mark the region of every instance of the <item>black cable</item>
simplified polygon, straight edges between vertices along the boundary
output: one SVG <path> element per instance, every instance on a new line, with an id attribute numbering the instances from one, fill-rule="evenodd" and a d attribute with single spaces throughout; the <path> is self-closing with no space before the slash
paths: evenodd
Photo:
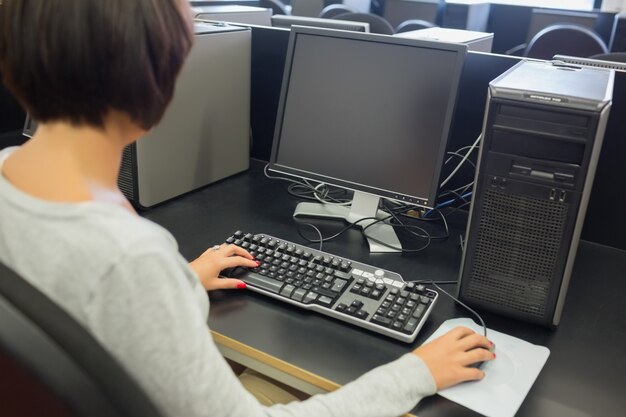
<path id="1" fill-rule="evenodd" d="M 432 280 L 427 281 L 436 287 L 440 291 L 444 293 L 454 301 L 469 311 L 477 317 L 480 323 L 483 328 L 483 333 L 484 337 L 487 337 L 487 328 L 481 316 L 474 310 L 458 299 L 450 294 L 442 288 Z"/>
<path id="2" fill-rule="evenodd" d="M 409 229 L 409 227 L 416 227 L 418 226 L 408 225 L 399 219 L 398 215 L 402 215 L 402 213 L 396 213 L 401 207 L 405 212 L 410 206 L 404 205 L 406 206 L 401 206 L 395 209 L 391 209 L 387 208 L 386 212 L 388 212 L 394 219 L 398 223 L 397 226 L 405 228 L 408 232 L 421 238 L 425 238 L 426 236 L 416 234 Z M 445 230 L 445 234 L 441 236 L 433 236 L 428 232 L 421 228 L 418 229 L 425 231 L 423 232 L 428 235 L 431 240 L 444 240 L 450 237 L 449 227 L 445 218 L 442 213 L 438 210 L 436 210 L 440 215 L 444 225 Z M 419 221 L 431 221 L 431 219 L 427 219 L 422 217 L 417 217 L 409 216 L 405 214 L 403 217 Z"/>
<path id="3" fill-rule="evenodd" d="M 466 200 L 466 199 L 462 194 L 457 192 L 453 190 L 447 190 L 443 192 L 436 198 L 439 199 L 450 194 L 454 195 L 456 197 L 455 198 L 451 204 L 454 204 L 455 201 L 460 199 L 461 200 L 464 202 L 468 202 L 470 200 Z"/>
<path id="4" fill-rule="evenodd" d="M 374 223 L 365 226 L 362 230 L 364 235 L 367 239 L 375 242 L 381 245 L 403 253 L 413 253 L 422 251 L 428 247 L 431 242 L 431 238 L 429 234 L 423 229 L 418 226 L 406 225 L 402 227 L 407 227 L 418 228 L 425 232 L 427 236 L 422 236 L 427 239 L 427 241 L 424 246 L 416 249 L 407 249 L 393 246 L 387 243 L 366 234 L 365 231 L 368 228 L 374 225 Z M 391 226 L 391 224 L 387 223 Z"/>
<path id="5" fill-rule="evenodd" d="M 387 218 L 381 219 L 374 217 L 365 217 L 350 223 L 338 232 L 331 236 L 327 237 L 323 237 L 321 240 L 323 242 L 327 242 L 336 238 L 359 223 L 366 220 L 375 220 L 372 224 L 380 222 L 385 220 Z M 320 240 L 311 239 L 308 238 L 302 234 L 300 229 L 298 229 L 299 235 L 306 241 L 310 243 L 320 243 Z"/>
<path id="6" fill-rule="evenodd" d="M 305 181 L 304 183 L 298 182 L 294 182 L 288 186 L 287 190 L 289 194 L 297 198 L 316 201 L 322 203 L 326 200 L 332 203 L 341 204 L 349 203 L 351 201 L 347 199 L 340 199 L 332 196 L 333 193 L 338 194 L 336 193 L 346 194 L 345 190 L 338 188 L 332 189 L 326 184 L 320 189 L 319 189 Z"/>
<path id="7" fill-rule="evenodd" d="M 325 242 L 334 239 L 359 223 L 366 220 L 375 220 L 361 229 L 365 238 L 369 240 L 398 251 L 406 252 L 410 253 L 422 251 L 428 247 L 432 240 L 446 239 L 450 236 L 446 218 L 440 213 L 446 231 L 445 235 L 439 236 L 433 236 L 427 231 L 421 227 L 416 225 L 410 225 L 402 222 L 396 214 L 406 210 L 414 206 L 406 205 L 402 205 L 393 209 L 388 208 L 384 206 L 385 199 L 383 199 L 383 210 L 391 215 L 381 219 L 373 217 L 362 218 L 349 224 L 337 233 L 328 237 L 324 237 L 317 227 L 309 223 L 302 223 L 315 229 L 320 239 L 311 239 L 305 236 L 300 228 L 298 228 L 298 234 L 306 241 L 310 243 L 319 243 L 320 247 Z M 396 226 L 402 228 L 409 233 L 421 239 L 427 239 L 425 245 L 416 249 L 406 249 L 395 247 L 368 235 L 364 232 L 370 227 L 382 221 L 392 227 Z M 330 203 L 341 204 L 348 202 L 348 200 L 341 200 L 329 195 L 334 191 L 342 191 L 341 189 L 331 190 L 329 186 L 323 183 L 323 187 L 310 185 L 307 180 L 301 181 L 294 179 L 269 175 L 268 171 L 269 163 L 264 166 L 264 173 L 267 178 L 291 182 L 287 189 L 288 193 L 298 198 L 319 201 L 322 203 L 326 200 L 330 200 Z M 388 220 L 391 218 L 395 219 L 396 224 Z M 420 233 L 413 231 L 417 229 Z M 416 220 L 423 220 L 420 217 Z"/>
<path id="8" fill-rule="evenodd" d="M 444 215 L 449 216 L 459 210 L 472 203 L 469 201 L 467 202 L 462 204 L 458 206 L 447 212 L 445 213 L 447 214 Z"/>
<path id="9" fill-rule="evenodd" d="M 320 230 L 314 225 L 310 223 L 298 223 L 298 228 L 297 230 L 299 235 L 304 239 L 308 241 L 308 239 L 304 237 L 302 233 L 301 232 L 300 225 L 303 225 L 308 226 L 314 229 L 317 233 L 319 237 L 319 246 L 318 250 L 322 251 L 322 250 L 324 239 Z M 316 242 L 312 242 L 310 243 L 314 243 Z"/>

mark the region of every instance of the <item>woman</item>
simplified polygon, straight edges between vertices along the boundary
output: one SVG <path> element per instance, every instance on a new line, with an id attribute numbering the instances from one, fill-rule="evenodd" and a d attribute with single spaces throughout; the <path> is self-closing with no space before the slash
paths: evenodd
<path id="1" fill-rule="evenodd" d="M 143 135 L 158 122 L 173 94 L 175 79 L 192 44 L 192 26 L 187 0 L 0 0 L 0 70 L 5 84 L 40 125 L 35 136 L 23 146 L 0 151 L 0 260 L 31 282 L 80 321 L 128 370 L 165 414 L 173 416 L 284 416 L 393 416 L 409 411 L 420 399 L 440 389 L 464 381 L 483 378 L 483 372 L 467 365 L 494 358 L 487 339 L 461 327 L 393 362 L 373 370 L 335 392 L 284 405 L 265 407 L 246 391 L 217 350 L 205 323 L 209 307 L 206 291 L 218 288 L 245 288 L 243 281 L 217 278 L 222 269 L 237 266 L 256 267 L 256 262 L 247 251 L 231 245 L 208 251 L 189 265 L 178 252 L 175 240 L 167 231 L 137 215 L 116 186 L 123 148 Z"/>

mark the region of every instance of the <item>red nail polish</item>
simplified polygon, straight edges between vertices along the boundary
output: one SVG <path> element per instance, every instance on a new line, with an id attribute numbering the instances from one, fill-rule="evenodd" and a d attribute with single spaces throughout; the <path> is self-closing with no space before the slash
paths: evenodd
<path id="1" fill-rule="evenodd" d="M 494 352 L 493 354 L 493 358 L 495 359 L 496 358 L 496 354 Z"/>
<path id="2" fill-rule="evenodd" d="M 261 262 L 260 261 L 256 261 L 256 263 L 257 267 L 261 265 Z"/>
<path id="3" fill-rule="evenodd" d="M 247 286 L 245 282 L 241 282 L 237 284 L 237 289 L 243 289 L 247 288 Z"/>

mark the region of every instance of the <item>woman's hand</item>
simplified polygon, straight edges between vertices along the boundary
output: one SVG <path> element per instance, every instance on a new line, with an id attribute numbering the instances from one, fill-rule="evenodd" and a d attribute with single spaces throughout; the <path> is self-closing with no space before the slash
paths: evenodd
<path id="1" fill-rule="evenodd" d="M 255 268 L 260 264 L 244 249 L 232 244 L 223 244 L 218 247 L 213 247 L 207 250 L 199 257 L 190 263 L 190 267 L 196 272 L 200 279 L 201 283 L 207 290 L 240 288 L 246 288 L 246 284 L 241 280 L 230 278 L 219 278 L 220 272 L 227 268 L 244 267 Z"/>
<path id="2" fill-rule="evenodd" d="M 494 346 L 487 338 L 466 327 L 456 327 L 440 337 L 416 349 L 412 352 L 424 361 L 429 369 L 435 381 L 438 390 L 466 381 L 482 379 L 485 375 L 483 371 L 470 365 L 480 362 L 492 360 L 496 355 L 491 351 Z"/>

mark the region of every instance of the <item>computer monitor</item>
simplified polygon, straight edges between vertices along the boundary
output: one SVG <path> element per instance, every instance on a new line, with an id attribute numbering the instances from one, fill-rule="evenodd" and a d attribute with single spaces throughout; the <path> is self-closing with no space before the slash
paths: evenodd
<path id="1" fill-rule="evenodd" d="M 270 160 L 270 155 L 283 75 L 289 40 L 290 30 L 284 28 L 247 25 L 251 30 L 251 81 L 250 104 L 250 124 L 252 140 L 251 157 L 266 161 Z"/>
<path id="2" fill-rule="evenodd" d="M 326 4 L 326 0 L 291 0 L 291 14 L 295 16 L 314 17 L 318 17 Z"/>
<path id="3" fill-rule="evenodd" d="M 573 24 L 583 26 L 594 31 L 598 17 L 598 13 L 583 12 L 563 10 L 557 10 L 536 8 L 532 10 L 531 18 L 527 35 L 527 43 L 541 30 L 549 26 L 557 24 Z"/>
<path id="4" fill-rule="evenodd" d="M 304 26 L 326 28 L 341 30 L 347 30 L 361 32 L 369 32 L 369 23 L 332 19 L 308 17 L 288 15 L 275 15 L 271 17 L 273 27 L 290 28 L 295 25 Z"/>
<path id="5" fill-rule="evenodd" d="M 400 38 L 381 35 L 298 27 L 294 27 L 291 34 L 269 167 L 272 171 L 333 185 L 354 191 L 351 207 L 300 202 L 293 216 L 306 215 L 344 219 L 366 228 L 371 252 L 392 252 L 401 246 L 392 227 L 370 217 L 384 218 L 389 216 L 378 209 L 380 197 L 427 207 L 434 205 L 439 186 L 439 175 L 455 105 L 460 75 L 467 49 L 466 45 Z"/>
<path id="6" fill-rule="evenodd" d="M 438 15 L 443 8 L 444 4 L 438 0 L 385 0 L 383 16 L 394 28 L 403 22 L 410 19 L 416 19 L 425 20 L 434 24 L 437 22 Z"/>

